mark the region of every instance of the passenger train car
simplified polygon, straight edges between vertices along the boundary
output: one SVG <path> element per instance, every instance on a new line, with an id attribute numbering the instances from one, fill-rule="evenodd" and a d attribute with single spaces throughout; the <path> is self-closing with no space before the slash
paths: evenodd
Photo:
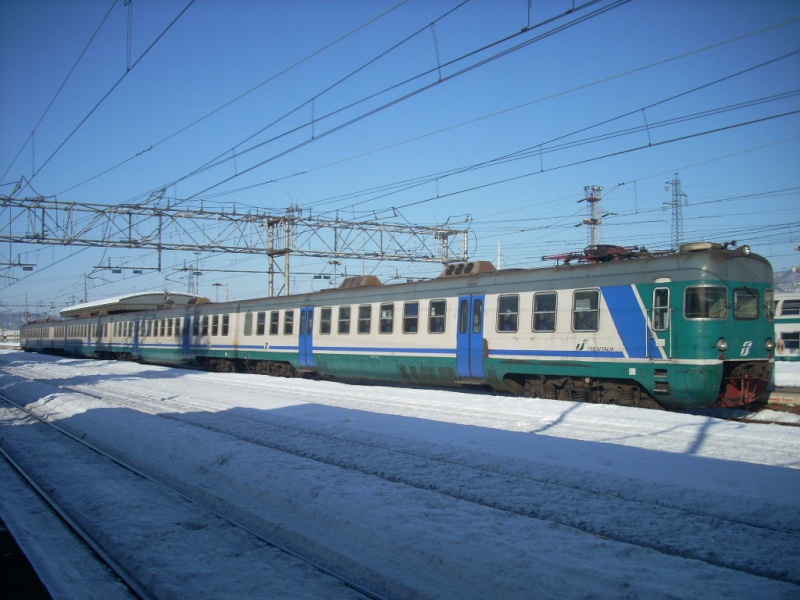
<path id="1" fill-rule="evenodd" d="M 800 361 L 800 293 L 776 293 L 775 298 L 775 320 L 776 360 L 789 361 Z"/>
<path id="2" fill-rule="evenodd" d="M 496 270 L 489 262 L 450 263 L 436 280 L 384 285 L 374 276 L 350 277 L 339 288 L 306 294 L 220 303 L 189 301 L 162 307 L 109 314 L 110 310 L 83 309 L 82 315 L 60 321 L 32 323 L 23 327 L 21 344 L 24 349 L 98 358 L 124 358 L 169 365 L 190 365 L 225 371 L 239 371 L 288 376 L 307 375 L 345 380 L 440 386 L 482 385 L 527 396 L 641 406 L 676 408 L 743 405 L 757 400 L 769 383 L 775 345 L 772 317 L 772 270 L 768 261 L 743 247 L 734 250 L 711 242 L 684 245 L 679 252 L 652 254 L 644 250 L 607 247 L 564 257 L 561 265 L 536 269 Z"/>

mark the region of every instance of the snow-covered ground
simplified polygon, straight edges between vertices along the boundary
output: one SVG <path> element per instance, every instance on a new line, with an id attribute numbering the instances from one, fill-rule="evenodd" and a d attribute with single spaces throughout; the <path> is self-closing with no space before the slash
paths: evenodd
<path id="1" fill-rule="evenodd" d="M 230 511 L 257 531 L 269 531 L 392 597 L 483 598 L 655 598 L 800 598 L 800 428 L 731 422 L 704 416 L 454 391 L 397 388 L 190 371 L 126 363 L 61 359 L 0 349 L 0 388 L 54 422 L 218 509 Z M 243 570 L 221 569 L 197 579 L 196 589 L 188 577 L 180 597 L 221 597 L 209 592 L 209 577 L 225 590 L 227 577 L 243 577 Z M 780 363 L 776 371 L 777 385 L 800 385 L 800 365 Z M 0 410 L 0 433 L 5 447 L 25 432 Z M 0 490 L 0 511 L 13 502 Z M 205 557 L 212 549 L 197 546 L 191 552 Z M 174 573 L 181 565 L 163 565 L 164 573 Z"/>

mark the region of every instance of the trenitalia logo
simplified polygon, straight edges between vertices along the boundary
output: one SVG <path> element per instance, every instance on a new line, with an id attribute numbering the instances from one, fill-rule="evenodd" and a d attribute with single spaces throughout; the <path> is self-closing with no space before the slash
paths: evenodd
<path id="1" fill-rule="evenodd" d="M 583 341 L 576 346 L 576 351 L 581 351 L 585 350 L 591 352 L 614 352 L 614 346 L 587 346 L 588 339 L 584 339 Z"/>
<path id="2" fill-rule="evenodd" d="M 740 352 L 740 357 L 744 357 L 748 356 L 752 347 L 753 342 L 751 341 L 747 341 L 743 343 L 742 348 Z"/>

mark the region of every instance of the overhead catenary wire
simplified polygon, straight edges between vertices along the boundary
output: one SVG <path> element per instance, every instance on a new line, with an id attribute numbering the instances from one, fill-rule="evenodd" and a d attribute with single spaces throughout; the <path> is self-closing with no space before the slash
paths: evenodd
<path id="1" fill-rule="evenodd" d="M 82 60 L 95 39 L 107 20 L 118 0 L 112 0 L 110 6 L 76 60 L 37 121 L 33 127 L 30 135 L 23 143 L 9 165 L 0 177 L 1 180 L 6 177 L 21 154 L 28 143 L 32 141 L 35 133 L 49 112 L 56 100 Z"/>
<path id="2" fill-rule="evenodd" d="M 343 198 L 337 198 L 335 201 L 331 198 L 327 198 L 324 200 L 330 201 L 330 204 L 326 204 L 325 207 L 327 209 L 333 206 L 332 210 L 342 210 L 341 206 L 348 201 Z M 211 194 L 207 194 L 202 196 L 203 199 L 214 197 L 218 197 L 222 195 L 229 194 L 231 193 L 231 190 L 223 191 L 222 187 L 221 187 L 214 191 L 213 195 Z M 368 198 L 370 194 L 374 194 L 375 190 L 379 187 L 377 185 L 373 190 L 373 191 L 365 193 L 361 193 L 357 196 L 353 195 L 350 196 L 350 200 L 357 198 L 361 199 Z M 379 186 L 383 188 L 380 193 L 384 194 L 389 190 L 390 186 L 397 186 L 397 182 L 392 184 L 384 184 L 381 186 Z M 378 208 L 386 208 L 386 202 L 376 198 L 373 202 L 373 206 L 377 204 L 383 205 Z M 626 134 L 622 128 L 619 128 L 617 133 L 621 136 L 626 135 Z M 698 131 L 702 129 L 708 129 L 710 128 L 705 126 L 705 120 L 703 120 L 703 125 L 698 127 Z M 665 170 L 670 172 L 674 170 L 674 168 L 668 165 L 665 165 Z M 592 143 L 588 137 L 582 142 L 587 145 Z M 412 220 L 415 218 L 408 215 L 401 215 L 401 216 Z M 251 186 L 242 185 L 242 187 L 236 189 L 247 189 Z M 491 208 L 497 208 L 499 204 L 495 203 Z M 305 206 L 313 205 L 314 202 L 310 203 L 306 202 Z M 709 160 L 714 160 L 718 157 L 709 157 Z M 654 125 L 658 123 L 657 121 L 651 123 L 648 125 Z M 279 176 L 274 179 L 280 180 L 283 175 Z M 697 119 L 699 120 L 703 118 L 698 114 Z M 640 133 L 645 130 L 642 130 L 641 127 L 637 133 Z M 290 174 L 285 177 L 294 176 L 296 174 Z M 256 185 L 264 185 L 265 183 L 255 184 Z M 535 157 L 535 152 L 530 155 Z M 637 176 L 637 180 L 641 180 L 641 178 Z M 418 176 L 416 179 L 422 181 Z M 649 133 L 650 129 L 645 128 Z M 743 121 L 745 119 L 739 119 L 739 121 Z M 574 139 L 572 143 L 577 143 Z M 367 209 L 367 206 L 363 206 L 363 208 Z M 177 196 L 177 190 L 174 195 Z M 349 207 L 352 207 L 352 205 L 348 204 Z M 304 197 L 308 197 L 307 193 Z M 749 150 L 744 150 L 744 152 L 749 151 Z M 635 132 L 631 132 L 632 135 Z M 577 148 L 579 144 L 575 146 Z M 555 148 L 555 144 L 552 146 Z M 552 164 L 547 166 L 553 166 Z M 39 187 L 42 187 L 40 183 Z M 354 192 L 350 194 L 355 194 Z M 387 207 L 387 212 L 389 210 Z M 41 141 L 41 138 L 38 140 Z M 591 154 L 595 154 L 594 152 Z M 689 111 L 686 112 L 689 113 Z M 666 125 L 663 126 L 666 127 Z M 372 211 L 369 212 L 372 213 Z M 485 223 L 485 221 L 482 222 Z"/>
<path id="3" fill-rule="evenodd" d="M 660 100 L 563 135 L 545 142 L 473 165 L 468 165 L 441 172 L 415 177 L 411 179 L 387 184 L 373 188 L 312 202 L 308 206 L 316 207 L 338 202 L 345 199 L 362 197 L 381 191 L 395 190 L 401 191 L 417 185 L 483 167 L 492 162 L 499 164 L 505 159 L 513 160 L 515 156 L 526 158 L 542 149 L 543 145 L 552 143 L 557 140 L 571 137 L 581 132 L 596 128 L 667 103 L 690 94 L 744 75 L 797 55 L 800 51 L 794 51 L 742 69 Z M 684 58 L 753 36 L 766 33 L 776 28 L 785 26 L 798 21 L 794 20 L 762 29 L 652 63 L 563 91 L 485 116 L 445 128 L 350 157 L 297 173 L 272 178 L 266 181 L 212 195 L 203 195 L 207 198 L 233 193 L 304 174 L 391 148 L 441 133 L 488 118 L 583 89 L 680 59 Z M 336 207 L 330 210 L 351 210 L 354 205 Z M 645 122 L 645 129 L 651 125 Z"/>
<path id="4" fill-rule="evenodd" d="M 28 184 L 38 175 L 61 150 L 67 143 L 81 128 L 105 101 L 131 72 L 186 12 L 196 0 L 190 0 L 178 14 L 156 37 L 131 65 L 130 63 L 125 72 L 110 88 L 79 122 L 41 165 L 33 171 L 31 176 L 28 180 Z"/>
<path id="5" fill-rule="evenodd" d="M 226 102 L 133 155 L 93 176 L 58 192 L 62 194 L 71 191 L 120 167 L 153 150 L 180 135 L 241 100 L 270 83 L 274 81 L 339 43 L 391 13 L 411 0 L 401 0 L 401 1 L 374 17 L 368 20 L 332 41 L 324 45 L 265 79 L 256 85 L 239 94 Z"/>
<path id="6" fill-rule="evenodd" d="M 468 65 L 433 82 L 426 83 L 411 91 L 396 97 L 328 129 L 277 153 L 188 196 L 184 200 L 196 199 L 216 188 L 257 169 L 275 160 L 411 98 L 515 51 L 605 13 L 632 0 L 614 0 L 611 4 L 597 8 L 589 13 L 577 16 L 569 22 L 508 48 L 497 52 L 489 57 Z M 591 0 L 579 6 L 544 21 L 531 28 L 509 35 L 466 53 L 441 65 L 443 69 L 455 65 L 460 62 L 562 18 L 575 15 L 577 11 L 593 6 L 603 0 Z M 338 108 L 313 119 L 316 124 L 373 99 L 438 71 L 437 66 Z M 169 187 L 232 160 L 231 150 L 239 147 L 244 142 L 240 142 L 197 169 L 157 188 Z M 287 136 L 310 127 L 311 121 L 306 121 L 299 125 L 236 153 L 237 158 Z M 285 114 L 246 139 L 245 143 L 285 118 Z M 297 106 L 292 113 L 309 104 L 310 99 Z M 150 194 L 153 190 L 140 196 L 144 197 Z M 425 31 L 427 26 L 419 30 Z"/>

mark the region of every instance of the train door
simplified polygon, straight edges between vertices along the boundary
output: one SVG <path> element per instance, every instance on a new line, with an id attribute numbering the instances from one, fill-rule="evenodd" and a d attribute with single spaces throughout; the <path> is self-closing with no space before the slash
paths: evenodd
<path id="1" fill-rule="evenodd" d="M 299 354 L 299 359 L 301 367 L 307 369 L 314 368 L 313 347 L 313 323 L 314 307 L 301 307 L 300 312 Z"/>
<path id="2" fill-rule="evenodd" d="M 183 324 L 181 331 L 181 346 L 182 360 L 187 362 L 191 360 L 191 341 L 192 317 L 189 315 L 185 315 L 182 320 Z M 193 318 L 199 319 L 199 315 Z"/>
<path id="3" fill-rule="evenodd" d="M 138 359 L 140 356 L 140 338 L 139 334 L 140 324 L 140 320 L 137 319 L 132 322 L 132 334 L 133 338 L 132 343 L 132 350 L 131 354 L 134 359 Z"/>
<path id="4" fill-rule="evenodd" d="M 457 353 L 457 370 L 460 378 L 477 378 L 481 379 L 485 378 L 484 365 L 484 337 L 483 333 L 485 296 L 481 295 L 459 296 L 458 312 Z"/>

